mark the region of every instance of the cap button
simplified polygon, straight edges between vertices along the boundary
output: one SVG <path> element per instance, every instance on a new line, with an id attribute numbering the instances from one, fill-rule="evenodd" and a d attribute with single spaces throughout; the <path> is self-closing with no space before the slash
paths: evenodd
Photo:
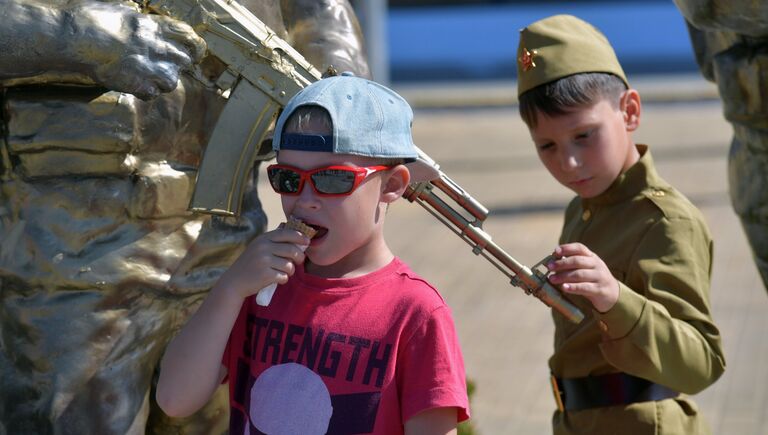
<path id="1" fill-rule="evenodd" d="M 349 76 L 353 77 L 355 76 L 354 72 L 350 71 L 345 71 L 340 74 L 342 76 L 351 77 Z"/>

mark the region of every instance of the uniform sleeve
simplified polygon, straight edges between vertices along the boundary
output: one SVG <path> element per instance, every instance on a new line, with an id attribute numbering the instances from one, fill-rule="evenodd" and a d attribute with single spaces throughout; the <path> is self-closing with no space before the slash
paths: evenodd
<path id="1" fill-rule="evenodd" d="M 603 327 L 603 339 L 600 348 L 607 361 L 621 371 L 650 380 L 687 394 L 695 394 L 715 382 L 726 368 L 719 332 L 711 317 L 709 295 L 712 258 L 712 243 L 701 223 L 687 219 L 673 219 L 663 218 L 653 226 L 637 247 L 633 260 L 634 267 L 629 271 L 624 283 L 620 283 L 620 296 L 616 305 L 608 312 L 595 314 Z"/>
<path id="2" fill-rule="evenodd" d="M 418 413 L 430 409 L 442 407 L 457 407 L 457 423 L 469 419 L 469 409 L 463 358 L 449 308 L 443 306 L 434 310 L 426 321 L 421 324 L 404 346 L 398 357 L 397 383 L 400 394 L 402 421 L 405 422 Z"/>

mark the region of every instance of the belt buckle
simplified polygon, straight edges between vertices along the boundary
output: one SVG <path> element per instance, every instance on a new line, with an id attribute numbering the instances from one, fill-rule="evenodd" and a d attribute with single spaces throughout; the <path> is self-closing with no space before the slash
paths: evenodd
<path id="1" fill-rule="evenodd" d="M 550 378 L 552 390 L 557 407 L 560 412 L 564 412 L 565 410 L 563 400 L 563 393 L 558 386 L 557 379 L 554 375 L 550 375 Z"/>

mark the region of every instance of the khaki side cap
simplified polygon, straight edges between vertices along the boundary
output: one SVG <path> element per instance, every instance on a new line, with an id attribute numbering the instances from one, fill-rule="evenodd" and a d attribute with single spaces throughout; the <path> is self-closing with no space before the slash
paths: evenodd
<path id="1" fill-rule="evenodd" d="M 606 37 L 592 25 L 572 15 L 555 15 L 533 23 L 520 31 L 520 41 L 517 51 L 518 96 L 533 88 L 574 74 L 590 72 L 602 72 L 614 74 L 619 77 L 628 85 L 628 81 L 612 47 Z M 531 56 L 525 56 L 526 52 Z"/>

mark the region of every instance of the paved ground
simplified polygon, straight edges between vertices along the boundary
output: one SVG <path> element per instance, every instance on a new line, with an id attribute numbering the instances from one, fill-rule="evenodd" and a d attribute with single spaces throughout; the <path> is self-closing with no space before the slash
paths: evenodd
<path id="1" fill-rule="evenodd" d="M 712 99 L 712 89 L 704 84 L 687 79 L 665 82 L 668 87 L 661 89 L 647 82 L 647 100 L 636 141 L 650 145 L 660 173 L 701 208 L 711 228 L 716 243 L 712 290 L 713 313 L 723 337 L 728 367 L 722 379 L 695 398 L 716 434 L 763 435 L 768 424 L 768 337 L 768 294 L 763 288 L 750 257 L 749 247 L 728 200 L 726 167 L 730 127 L 722 118 L 720 102 Z M 473 254 L 469 246 L 417 205 L 402 200 L 389 210 L 387 237 L 395 251 L 441 290 L 454 312 L 470 378 L 477 384 L 472 406 L 474 424 L 481 435 L 550 433 L 549 419 L 554 405 L 548 385 L 547 359 L 551 351 L 553 330 L 549 310 L 539 301 L 522 293 L 486 260 Z M 411 88 L 401 90 L 407 98 L 418 101 L 414 129 L 415 142 L 440 164 L 445 173 L 491 210 L 484 227 L 496 243 L 522 263 L 533 265 L 553 249 L 560 231 L 562 209 L 572 194 L 552 180 L 538 161 L 525 128 L 509 100 L 514 98 L 507 88 L 469 90 L 470 96 L 497 97 L 480 103 L 486 107 L 467 107 L 478 99 L 467 100 L 467 90 L 442 90 L 451 109 L 438 109 L 440 90 Z M 263 185 L 261 197 L 273 225 L 282 220 L 279 202 Z"/>

